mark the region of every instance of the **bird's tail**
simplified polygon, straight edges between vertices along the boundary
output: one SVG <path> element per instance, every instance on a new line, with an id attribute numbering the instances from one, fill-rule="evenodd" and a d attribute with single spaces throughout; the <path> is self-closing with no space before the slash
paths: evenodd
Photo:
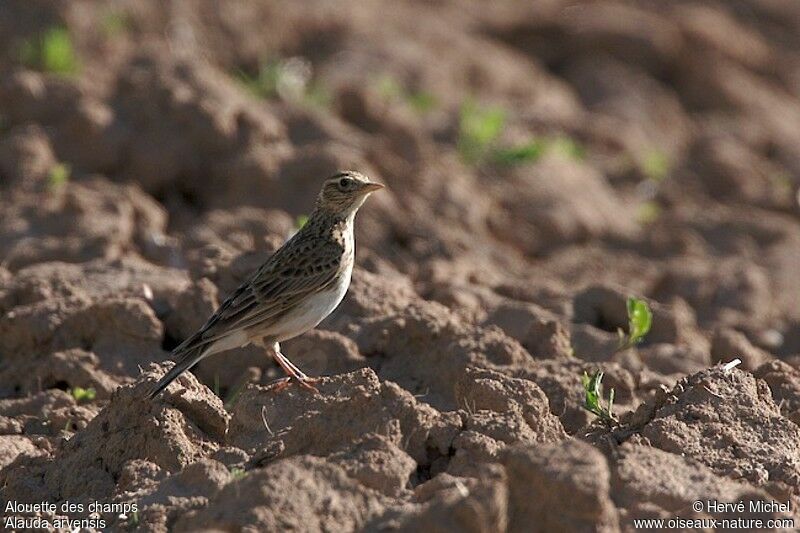
<path id="1" fill-rule="evenodd" d="M 148 399 L 153 399 L 174 380 L 184 372 L 190 369 L 206 356 L 208 351 L 205 346 L 199 346 L 193 350 L 187 351 L 176 358 L 175 365 L 152 387 L 147 396 Z"/>

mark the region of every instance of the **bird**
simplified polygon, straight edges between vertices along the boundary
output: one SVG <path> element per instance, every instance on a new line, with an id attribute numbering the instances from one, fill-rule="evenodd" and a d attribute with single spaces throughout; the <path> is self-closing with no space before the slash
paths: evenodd
<path id="1" fill-rule="evenodd" d="M 315 385 L 319 378 L 310 378 L 281 353 L 280 342 L 296 337 L 314 328 L 335 309 L 342 300 L 349 286 L 354 263 L 354 220 L 356 213 L 370 194 L 385 187 L 356 171 L 342 171 L 325 180 L 316 199 L 315 206 L 304 225 L 272 255 L 218 307 L 201 328 L 173 350 L 170 357 L 176 363 L 149 391 L 148 398 L 153 399 L 175 379 L 203 359 L 213 354 L 252 343 L 264 347 L 287 376 L 269 385 L 278 392 L 293 383 L 319 394 Z"/>

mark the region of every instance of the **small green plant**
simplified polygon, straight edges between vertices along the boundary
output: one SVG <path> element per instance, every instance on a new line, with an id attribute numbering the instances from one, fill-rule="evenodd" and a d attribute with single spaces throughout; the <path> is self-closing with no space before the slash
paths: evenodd
<path id="1" fill-rule="evenodd" d="M 242 468 L 238 467 L 232 467 L 231 469 L 230 467 L 230 472 L 234 480 L 237 480 L 242 478 L 246 475 L 246 471 Z"/>
<path id="2" fill-rule="evenodd" d="M 321 83 L 312 81 L 312 64 L 306 59 L 299 56 L 286 59 L 273 59 L 262 62 L 258 71 L 254 76 L 242 71 L 238 71 L 236 76 L 239 80 L 251 93 L 260 98 L 280 98 L 286 101 L 291 101 L 315 107 L 328 107 L 332 99 L 330 92 Z"/>
<path id="3" fill-rule="evenodd" d="M 136 527 L 139 525 L 139 517 L 138 510 L 136 510 L 131 512 L 128 518 L 129 522 L 129 525 Z"/>
<path id="4" fill-rule="evenodd" d="M 310 218 L 306 215 L 300 215 L 296 217 L 295 224 L 295 229 L 298 230 L 302 229 L 308 221 L 309 219 Z"/>
<path id="5" fill-rule="evenodd" d="M 482 107 L 471 100 L 467 100 L 461 107 L 459 119 L 459 128 L 458 149 L 465 162 L 472 164 L 478 163 L 486 157 L 495 143 L 502 133 L 506 123 L 506 114 L 503 109 L 495 107 Z"/>
<path id="6" fill-rule="evenodd" d="M 647 201 L 638 206 L 636 214 L 636 218 L 639 223 L 643 225 L 648 225 L 654 223 L 660 218 L 662 211 L 661 207 L 656 201 Z"/>
<path id="7" fill-rule="evenodd" d="M 375 90 L 386 100 L 402 98 L 404 91 L 399 82 L 392 76 L 388 74 L 384 74 L 378 78 L 374 83 Z"/>
<path id="8" fill-rule="evenodd" d="M 433 94 L 423 91 L 418 91 L 409 94 L 406 96 L 406 100 L 415 111 L 421 114 L 425 114 L 435 109 L 439 103 L 437 98 Z"/>
<path id="9" fill-rule="evenodd" d="M 434 95 L 423 91 L 412 92 L 405 89 L 395 78 L 388 74 L 379 77 L 375 83 L 375 88 L 385 100 L 398 100 L 406 103 L 419 114 L 425 114 L 431 111 L 438 105 L 438 101 Z"/>
<path id="10" fill-rule="evenodd" d="M 499 148 L 493 152 L 493 159 L 497 164 L 509 166 L 529 163 L 533 163 L 543 156 L 547 149 L 547 145 L 546 141 L 538 140 L 533 140 L 523 144 L 506 148 Z"/>
<path id="11" fill-rule="evenodd" d="M 229 410 L 230 410 L 236 401 L 243 391 L 245 387 L 242 383 L 239 386 L 227 391 L 226 397 L 223 400 L 224 407 Z"/>
<path id="12" fill-rule="evenodd" d="M 272 98 L 278 95 L 277 89 L 281 72 L 280 63 L 274 60 L 266 61 L 261 64 L 257 73 L 253 76 L 243 71 L 238 71 L 237 77 L 242 84 L 254 95 L 260 98 Z"/>
<path id="13" fill-rule="evenodd" d="M 67 391 L 75 400 L 78 403 L 88 402 L 94 400 L 96 396 L 96 390 L 91 387 L 89 388 L 75 387 Z"/>
<path id="14" fill-rule="evenodd" d="M 214 393 L 217 397 L 221 397 L 221 391 L 219 374 L 215 373 L 214 378 L 214 387 L 213 389 Z"/>
<path id="15" fill-rule="evenodd" d="M 52 27 L 36 38 L 23 42 L 20 51 L 20 58 L 23 63 L 33 68 L 52 73 L 67 76 L 76 74 L 79 69 L 79 63 L 73 47 L 71 37 L 67 29 L 62 27 Z"/>
<path id="16" fill-rule="evenodd" d="M 592 413 L 607 424 L 617 423 L 617 419 L 613 413 L 613 406 L 615 395 L 614 387 L 609 390 L 607 405 L 603 407 L 603 394 L 602 381 L 604 373 L 598 369 L 591 377 L 584 371 L 582 378 L 582 382 L 585 394 L 584 409 Z"/>
<path id="17" fill-rule="evenodd" d="M 618 331 L 620 338 L 619 348 L 620 350 L 629 348 L 641 342 L 646 335 L 650 331 L 652 324 L 652 314 L 648 305 L 644 300 L 629 297 L 626 304 L 629 323 L 627 335 L 621 328 Z"/>
<path id="18" fill-rule="evenodd" d="M 586 155 L 585 147 L 579 142 L 573 138 L 565 135 L 560 135 L 550 140 L 548 148 L 552 152 L 568 159 L 579 160 L 585 159 Z"/>
<path id="19" fill-rule="evenodd" d="M 47 183 L 50 188 L 57 188 L 62 186 L 68 182 L 71 175 L 71 166 L 65 163 L 57 163 L 49 170 L 47 177 Z"/>
<path id="20" fill-rule="evenodd" d="M 547 153 L 553 154 L 570 159 L 580 160 L 585 158 L 585 149 L 578 141 L 563 135 L 553 137 L 548 137 L 537 139 L 533 139 L 525 143 L 514 146 L 497 148 L 492 151 L 492 158 L 495 163 L 502 165 L 509 166 L 534 163 Z"/>
<path id="21" fill-rule="evenodd" d="M 663 152 L 657 149 L 653 149 L 646 152 L 641 158 L 640 165 L 642 172 L 647 178 L 656 182 L 660 182 L 668 176 L 671 169 L 670 161 L 667 155 Z"/>

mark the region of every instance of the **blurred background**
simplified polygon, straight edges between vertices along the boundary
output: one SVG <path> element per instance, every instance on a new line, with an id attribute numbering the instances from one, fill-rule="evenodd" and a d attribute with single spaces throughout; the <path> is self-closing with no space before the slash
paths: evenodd
<path id="1" fill-rule="evenodd" d="M 304 221 L 322 179 L 338 169 L 356 169 L 389 186 L 358 214 L 358 263 L 371 272 L 404 274 L 423 297 L 441 302 L 471 321 L 485 320 L 487 292 L 535 304 L 568 317 L 576 288 L 597 284 L 683 308 L 705 334 L 698 361 L 708 358 L 708 339 L 718 327 L 737 331 L 759 348 L 789 360 L 800 351 L 798 184 L 800 167 L 800 3 L 793 0 L 670 1 L 343 1 L 83 1 L 5 0 L 0 9 L 0 280 L 11 281 L 21 269 L 51 261 L 78 263 L 132 259 L 187 271 L 193 280 L 210 279 L 223 296 Z M 584 320 L 612 335 L 623 322 L 599 311 Z M 167 325 L 167 350 L 201 319 L 186 325 Z"/>
<path id="2" fill-rule="evenodd" d="M 688 514 L 691 501 L 798 501 L 800 396 L 800 0 L 432 1 L 0 0 L 0 501 L 137 501 L 142 514 L 109 516 L 112 530 L 326 530 L 484 531 L 633 530 L 636 517 L 706 517 L 713 513 Z M 322 180 L 339 169 L 355 169 L 386 185 L 357 214 L 357 268 L 343 304 L 315 330 L 281 345 L 284 353 L 310 376 L 324 375 L 324 397 L 252 387 L 282 375 L 261 348 L 250 346 L 206 359 L 193 372 L 208 388 L 186 375 L 164 400 L 143 404 L 139 395 L 176 345 L 202 325 L 223 299 L 305 222 Z M 649 302 L 653 326 L 639 345 L 621 347 L 619 330 L 632 332 L 626 305 L 632 295 Z M 625 428 L 612 432 L 611 413 L 583 408 L 600 397 L 600 370 Z M 749 374 L 713 366 L 737 358 Z"/>

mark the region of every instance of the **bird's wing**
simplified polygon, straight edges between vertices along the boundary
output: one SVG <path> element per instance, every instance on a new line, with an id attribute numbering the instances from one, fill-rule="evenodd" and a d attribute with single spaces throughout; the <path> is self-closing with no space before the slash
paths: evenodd
<path id="1" fill-rule="evenodd" d="M 252 327 L 260 325 L 264 327 L 277 320 L 308 297 L 327 287 L 337 279 L 341 268 L 344 251 L 342 244 L 331 241 L 322 244 L 312 241 L 319 238 L 313 236 L 304 239 L 302 235 L 298 234 L 299 239 L 289 241 L 269 258 L 249 280 L 241 285 L 229 298 L 225 300 L 200 330 L 175 349 L 174 355 L 193 350 Z"/>

